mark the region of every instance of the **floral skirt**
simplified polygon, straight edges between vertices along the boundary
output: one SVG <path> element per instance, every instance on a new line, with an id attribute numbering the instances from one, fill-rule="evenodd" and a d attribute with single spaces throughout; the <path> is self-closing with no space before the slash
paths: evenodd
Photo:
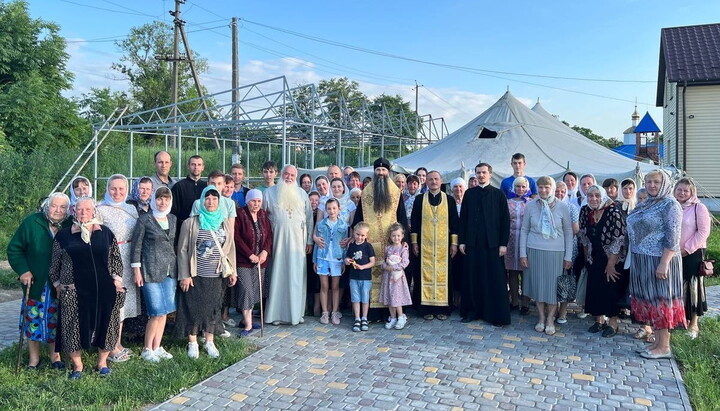
<path id="1" fill-rule="evenodd" d="M 631 311 L 635 319 L 642 323 L 648 323 L 655 329 L 673 329 L 679 326 L 687 327 L 682 291 L 682 278 L 681 260 L 678 254 L 671 259 L 669 266 L 668 278 L 664 280 L 658 279 L 655 275 L 656 268 L 660 261 L 660 257 L 632 253 L 630 288 L 631 300 Z"/>
<path id="2" fill-rule="evenodd" d="M 27 338 L 32 341 L 51 343 L 55 343 L 57 330 L 59 301 L 51 297 L 51 289 L 46 285 L 43 290 L 39 300 L 31 299 L 21 306 L 19 322 L 19 329 L 22 327 L 23 315 L 25 316 L 25 326 L 22 330 Z"/>

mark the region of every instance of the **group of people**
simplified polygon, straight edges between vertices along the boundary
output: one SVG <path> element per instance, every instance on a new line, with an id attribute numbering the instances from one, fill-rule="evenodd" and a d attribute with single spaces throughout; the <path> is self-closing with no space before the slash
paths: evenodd
<path id="1" fill-rule="evenodd" d="M 698 318 L 706 309 L 703 278 L 697 274 L 711 226 L 708 210 L 698 201 L 693 181 L 682 178 L 673 188 L 670 176 L 659 170 L 646 175 L 644 188 L 636 191 L 635 180 L 607 181 L 599 186 L 592 175 L 567 174 L 558 182 L 546 175 L 536 180 L 524 175 L 525 157 L 517 152 L 510 160 L 515 174 L 503 180 L 500 189 L 491 186 L 492 165 L 480 162 L 472 179 L 455 178 L 447 185 L 438 171 L 421 168 L 411 175 L 391 174 L 391 162 L 381 157 L 373 163 L 373 176 L 365 180 L 351 167 L 332 166 L 314 179 L 290 164 L 279 170 L 271 160 L 262 165 L 263 181 L 254 190 L 246 186 L 244 166 L 234 163 L 229 174 L 216 170 L 203 180 L 204 160 L 198 155 L 188 158 L 188 177 L 177 181 L 169 175 L 173 163 L 167 151 L 155 153 L 155 174 L 131 182 L 119 173 L 108 178 L 103 201 L 95 203 L 92 182 L 79 176 L 70 183 L 69 194 L 51 193 L 40 210 L 23 220 L 8 246 L 8 260 L 29 293 L 21 309 L 21 323 L 29 340 L 29 370 L 40 366 L 40 342 L 48 343 L 52 368 L 66 368 L 59 353 L 66 352 L 73 366 L 68 378 L 79 379 L 83 376 L 82 350 L 98 348 L 97 370 L 102 377 L 112 372 L 107 361 L 126 362 L 134 353 L 122 345 L 123 323 L 137 317 L 146 319 L 142 358 L 153 363 L 172 358 L 162 345 L 168 315 L 175 313 L 174 334 L 188 339 L 187 356 L 200 357 L 199 338 L 208 357 L 220 356 L 213 338 L 230 335 L 230 307 L 242 315 L 239 334 L 245 337 L 261 326 L 253 321 L 253 308 L 263 300 L 266 324 L 303 324 L 307 315 L 316 315 L 323 324 L 341 325 L 341 308 L 349 294 L 355 332 L 367 331 L 373 321 L 383 321 L 386 329 L 403 329 L 408 323 L 408 306 L 426 320 L 446 320 L 453 309 L 458 309 L 464 323 L 481 319 L 499 327 L 510 324 L 512 309 L 528 315 L 530 301 L 536 302 L 538 320 L 534 330 L 553 336 L 556 323 L 567 323 L 567 303 L 575 301 L 596 320 L 589 330 L 610 338 L 617 333 L 619 312 L 627 307 L 642 326 L 634 336 L 653 342 L 641 355 L 647 358 L 669 357 L 669 330 L 688 324 L 691 335 L 698 336 Z"/>

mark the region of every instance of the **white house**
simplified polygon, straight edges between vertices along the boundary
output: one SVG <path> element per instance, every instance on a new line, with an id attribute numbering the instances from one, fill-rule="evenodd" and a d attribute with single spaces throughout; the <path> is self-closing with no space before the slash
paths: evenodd
<path id="1" fill-rule="evenodd" d="M 699 186 L 699 195 L 704 196 L 720 197 L 720 170 L 717 165 L 720 159 L 720 24 L 701 25 L 665 28 L 661 29 L 661 36 L 656 105 L 663 108 L 664 151 L 663 155 L 664 163 L 668 165 L 672 164 L 686 171 Z"/>

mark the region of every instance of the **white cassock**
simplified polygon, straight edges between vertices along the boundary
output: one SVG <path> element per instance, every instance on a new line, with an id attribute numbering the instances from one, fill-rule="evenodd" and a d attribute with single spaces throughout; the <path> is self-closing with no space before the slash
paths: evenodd
<path id="1" fill-rule="evenodd" d="M 263 208 L 268 212 L 273 231 L 273 247 L 272 260 L 268 267 L 270 285 L 265 310 L 265 323 L 279 322 L 295 325 L 301 322 L 304 314 L 306 293 L 306 245 L 312 244 L 312 232 L 313 226 L 312 211 L 308 197 L 302 188 L 293 186 L 297 191 L 302 204 L 292 209 L 281 208 L 279 204 L 279 184 L 264 190 Z"/>

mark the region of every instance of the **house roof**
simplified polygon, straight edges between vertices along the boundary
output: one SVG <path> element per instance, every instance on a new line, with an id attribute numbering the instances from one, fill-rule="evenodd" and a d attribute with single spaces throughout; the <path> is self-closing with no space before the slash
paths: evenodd
<path id="1" fill-rule="evenodd" d="M 640 122 L 635 128 L 634 133 L 646 133 L 659 132 L 661 131 L 648 112 L 643 116 Z"/>
<path id="2" fill-rule="evenodd" d="M 666 77 L 669 82 L 686 82 L 690 83 L 705 82 L 720 82 L 720 23 L 704 25 L 662 28 L 661 35 L 657 91 L 656 106 L 662 106 L 664 98 L 664 84 Z"/>

